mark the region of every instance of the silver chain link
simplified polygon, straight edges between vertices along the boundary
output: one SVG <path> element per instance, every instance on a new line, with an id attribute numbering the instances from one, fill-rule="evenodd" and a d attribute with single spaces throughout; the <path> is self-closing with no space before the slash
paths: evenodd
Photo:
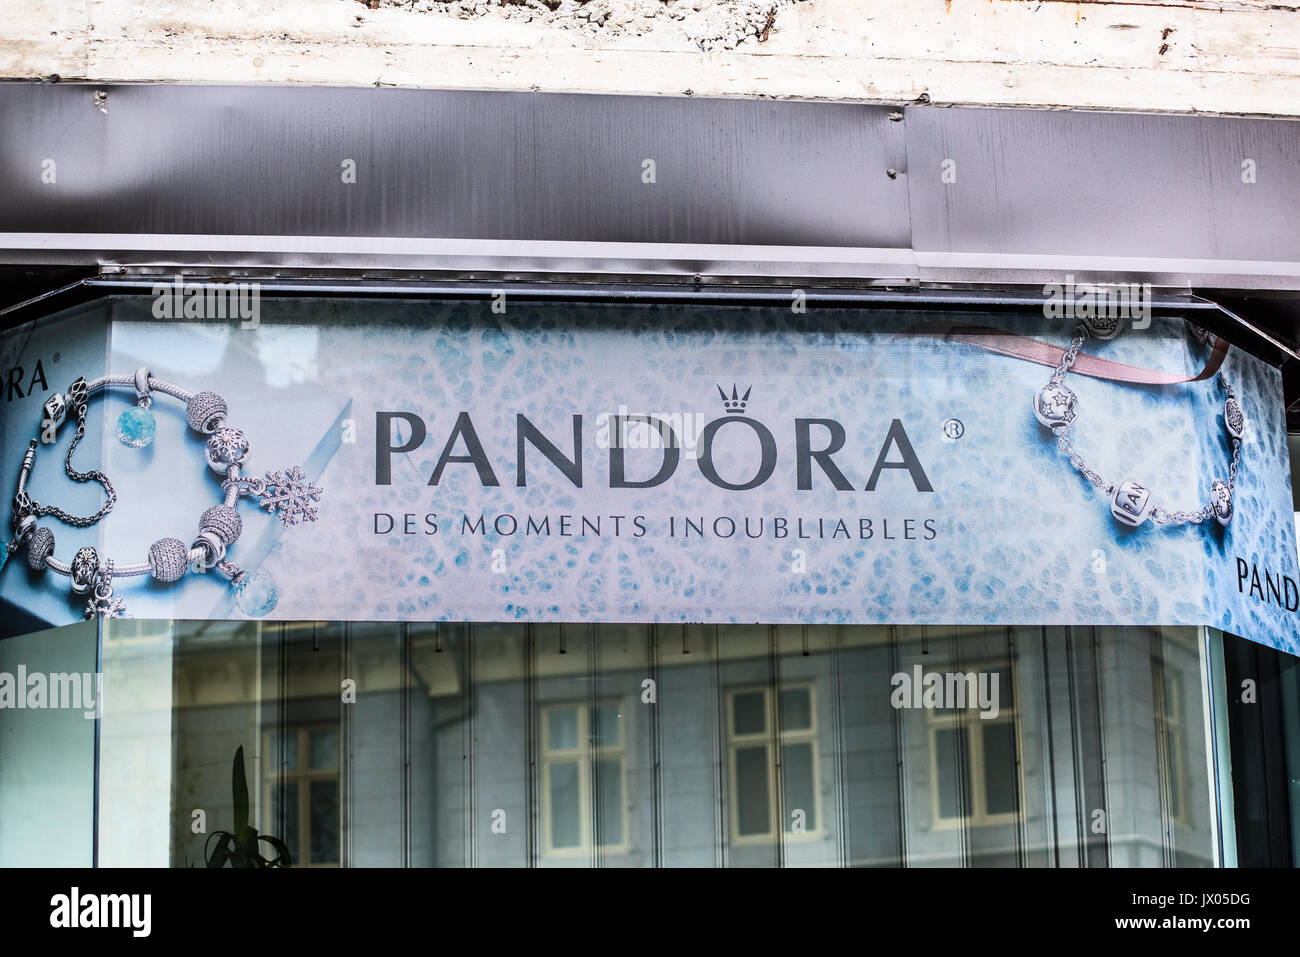
<path id="1" fill-rule="evenodd" d="M 1068 427 L 1062 427 L 1056 431 L 1058 448 L 1067 455 L 1070 464 L 1078 470 L 1094 487 L 1108 495 L 1113 494 L 1114 486 L 1106 482 L 1103 477 L 1089 466 L 1075 450 L 1068 437 Z"/>
<path id="2" fill-rule="evenodd" d="M 78 423 L 76 432 L 65 457 L 65 471 L 69 478 L 78 483 L 93 481 L 98 482 L 105 490 L 108 499 L 99 511 L 90 516 L 75 516 L 56 506 L 44 506 L 33 500 L 31 504 L 32 514 L 37 517 L 52 516 L 73 527 L 87 528 L 96 524 L 112 510 L 117 500 L 117 494 L 107 476 L 96 468 L 82 473 L 72 466 L 72 456 L 78 444 L 85 435 L 86 405 L 79 405 L 75 411 L 77 416 Z"/>
<path id="3" fill-rule="evenodd" d="M 1066 424 L 1053 428 L 1058 447 L 1067 457 L 1070 463 L 1089 483 L 1109 497 L 1114 495 L 1116 486 L 1106 481 L 1077 451 L 1069 439 L 1070 425 Z M 1165 525 L 1199 524 L 1216 516 L 1213 505 L 1206 505 L 1193 511 L 1183 510 L 1170 511 L 1158 506 L 1152 507 L 1150 515 L 1154 524 Z M 1081 323 L 1074 329 L 1072 341 L 1049 380 L 1049 384 L 1060 384 L 1073 366 L 1080 350 L 1089 336 Z M 1229 496 L 1233 493 L 1241 455 L 1241 440 L 1234 437 L 1228 484 Z M 1233 397 L 1233 390 L 1221 370 L 1216 378 L 1229 397 Z"/>
<path id="4" fill-rule="evenodd" d="M 1075 328 L 1072 341 L 1070 346 L 1063 355 L 1061 360 L 1049 381 L 1053 383 L 1061 382 L 1072 367 L 1080 350 L 1088 338 L 1085 331 L 1081 325 Z"/>
<path id="5" fill-rule="evenodd" d="M 64 460 L 66 474 L 75 482 L 99 482 L 106 494 L 106 503 L 92 516 L 79 516 L 32 501 L 26 487 L 41 444 L 33 438 L 23 458 L 12 508 L 13 539 L 0 547 L 10 556 L 39 531 L 35 519 L 50 516 L 80 529 L 99 523 L 115 506 L 118 496 L 108 477 L 97 468 L 82 472 L 73 467 L 72 456 L 86 433 L 87 404 L 94 394 L 114 388 L 135 388 L 138 406 L 148 408 L 153 393 L 170 395 L 187 405 L 187 421 L 193 429 L 209 434 L 224 421 L 226 406 L 220 395 L 208 394 L 201 424 L 197 424 L 189 407 L 200 396 L 153 376 L 142 366 L 134 376 L 104 376 L 89 382 L 78 377 L 64 396 L 49 399 L 41 411 L 50 413 L 42 422 L 42 440 L 48 430 L 52 440 L 69 409 L 77 419 L 77 429 Z M 203 561 L 193 570 L 205 572 L 215 567 L 238 589 L 248 582 L 250 573 L 224 558 L 225 550 L 239 535 L 239 519 L 219 516 L 209 521 L 210 508 L 202 520 L 198 540 L 187 550 L 175 539 L 160 539 L 151 547 L 148 561 L 118 567 L 112 559 L 103 559 L 93 580 L 85 612 L 87 619 L 95 617 L 117 618 L 125 614 L 124 601 L 113 593 L 113 579 L 148 575 L 165 582 L 175 582 L 199 559 Z M 241 496 L 265 496 L 272 473 L 265 479 L 240 476 L 240 464 L 248 453 L 248 444 L 239 430 L 229 429 L 238 448 L 217 463 L 209 446 L 208 465 L 227 476 L 222 484 L 225 510 L 232 511 Z M 285 525 L 317 520 L 313 505 L 323 491 L 307 481 L 296 466 L 285 472 L 304 489 L 293 489 L 294 501 L 287 494 L 264 506 L 280 516 Z M 74 568 L 80 557 L 71 565 L 54 559 L 52 534 L 41 535 L 41 558 L 46 569 L 74 579 L 74 594 L 85 594 Z M 98 562 L 94 549 L 87 547 L 87 563 Z M 263 607 L 249 614 L 261 616 L 270 609 Z"/>

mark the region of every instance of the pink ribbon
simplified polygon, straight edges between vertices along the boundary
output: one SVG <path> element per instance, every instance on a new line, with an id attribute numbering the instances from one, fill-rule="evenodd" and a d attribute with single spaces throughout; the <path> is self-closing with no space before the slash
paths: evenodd
<path id="1" fill-rule="evenodd" d="M 946 340 L 961 342 L 999 354 L 1054 368 L 1060 364 L 1067 350 L 1042 340 L 1008 333 L 996 328 L 943 322 L 921 323 L 910 331 L 939 335 Z M 1216 375 L 1231 345 L 1221 337 L 1216 335 L 1211 355 L 1199 373 L 1189 376 L 1146 369 L 1079 352 L 1070 371 L 1096 378 L 1145 385 L 1173 385 L 1205 380 Z"/>

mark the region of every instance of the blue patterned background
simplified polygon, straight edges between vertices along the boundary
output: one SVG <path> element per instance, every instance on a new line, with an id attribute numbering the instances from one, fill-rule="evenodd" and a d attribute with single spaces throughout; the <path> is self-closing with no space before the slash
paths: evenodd
<path id="1" fill-rule="evenodd" d="M 1297 615 L 1237 592 L 1236 556 L 1297 580 L 1297 557 L 1279 372 L 1235 349 L 1224 366 L 1250 422 L 1231 526 L 1124 529 L 1111 517 L 1107 501 L 1074 471 L 1032 413 L 1031 398 L 1051 370 L 939 338 L 906 334 L 917 322 L 953 318 L 1066 343 L 1068 329 L 1046 334 L 1042 316 L 857 312 L 793 315 L 786 309 L 687 306 L 514 304 L 495 316 L 487 303 L 263 300 L 261 327 L 153 321 L 147 298 L 116 303 L 109 366 L 124 375 L 142 363 L 187 388 L 219 391 L 230 401 L 230 422 L 248 432 L 258 472 L 303 463 L 325 490 L 318 524 L 289 529 L 242 503 L 246 530 L 230 558 L 275 577 L 280 598 L 271 618 L 350 619 L 873 623 L 1212 624 L 1297 653 Z M 1140 387 L 1070 375 L 1081 409 L 1073 436 L 1078 452 L 1111 481 L 1134 477 L 1165 507 L 1195 509 L 1207 500 L 1211 478 L 1226 477 L 1229 448 L 1222 425 L 1223 393 L 1213 381 L 1168 387 Z M 752 388 L 747 414 L 770 428 L 779 447 L 776 473 L 757 490 L 731 492 L 708 484 L 685 452 L 673 478 L 655 489 L 608 489 L 608 450 L 596 447 L 597 415 L 618 410 L 723 417 L 717 386 Z M 103 402 L 106 462 L 123 499 L 103 543 L 121 561 L 138 561 L 157 536 L 193 537 L 197 517 L 220 492 L 178 404 L 159 399 L 159 437 L 147 456 L 116 443 L 110 432 L 129 395 Z M 1150 329 L 1086 347 L 1085 351 L 1142 367 L 1190 374 L 1209 356 L 1177 320 L 1156 320 Z M 681 538 L 683 516 L 803 521 L 872 519 L 872 539 Z M 239 615 L 219 581 L 190 575 L 179 587 L 138 584 L 124 593 L 136 616 L 219 617 Z M 795 490 L 794 418 L 836 418 L 848 434 L 835 459 L 856 490 L 838 492 L 815 466 L 812 491 Z M 584 416 L 583 489 L 578 489 L 530 446 L 527 489 L 515 486 L 515 414 L 523 413 L 564 451 L 571 445 L 570 415 Z M 375 414 L 377 410 L 417 412 L 429 426 L 422 448 L 394 458 L 392 486 L 375 486 Z M 468 410 L 501 485 L 484 489 L 472 464 L 451 463 L 437 488 L 426 483 L 459 412 Z M 901 420 L 935 491 L 918 493 L 905 470 L 884 470 L 875 493 L 862 490 L 893 418 Z M 524 516 L 605 516 L 603 535 L 524 536 Z M 727 426 L 715 446 L 718 471 L 734 479 L 754 466 L 756 444 Z M 437 535 L 373 534 L 374 512 L 423 514 L 438 513 Z M 459 515 L 516 515 L 520 534 L 461 535 Z M 661 453 L 628 450 L 629 475 L 648 476 Z M 934 540 L 903 540 L 905 519 L 934 522 Z M 965 424 L 962 438 L 947 441 L 942 426 L 952 417 Z M 649 535 L 627 535 L 633 515 L 646 515 Z M 622 538 L 607 533 L 613 514 L 626 516 Z M 493 572 L 495 549 L 504 550 L 506 572 Z M 668 516 L 676 516 L 679 538 L 667 537 Z M 796 570 L 795 547 L 805 551 L 806 570 Z"/>

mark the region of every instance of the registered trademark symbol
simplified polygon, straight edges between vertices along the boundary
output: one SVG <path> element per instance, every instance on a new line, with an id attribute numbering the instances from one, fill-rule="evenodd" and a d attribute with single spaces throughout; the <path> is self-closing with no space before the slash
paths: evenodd
<path id="1" fill-rule="evenodd" d="M 943 434 L 947 440 L 954 441 L 962 437 L 964 433 L 964 425 L 959 419 L 953 418 L 948 418 L 943 425 Z"/>

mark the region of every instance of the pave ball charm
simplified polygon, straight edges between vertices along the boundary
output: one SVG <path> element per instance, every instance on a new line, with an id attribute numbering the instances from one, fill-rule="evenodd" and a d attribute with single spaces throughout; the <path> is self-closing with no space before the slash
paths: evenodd
<path id="1" fill-rule="evenodd" d="M 163 538 L 153 543 L 149 550 L 148 561 L 152 575 L 156 580 L 166 583 L 173 583 L 183 578 L 188 566 L 188 550 L 182 541 L 174 538 Z"/>
<path id="2" fill-rule="evenodd" d="M 78 550 L 71 564 L 71 586 L 73 594 L 82 595 L 89 594 L 98 576 L 100 565 L 96 550 L 92 547 L 87 546 Z"/>
<path id="3" fill-rule="evenodd" d="M 1035 415 L 1041 423 L 1049 428 L 1071 425 L 1077 415 L 1077 397 L 1071 390 L 1059 383 L 1049 382 L 1035 393 L 1034 406 Z"/>
<path id="4" fill-rule="evenodd" d="M 1152 509 L 1151 495 L 1149 490 L 1130 479 L 1125 479 L 1115 490 L 1111 505 L 1112 514 L 1122 524 L 1133 527 L 1141 526 L 1149 516 Z"/>
<path id="5" fill-rule="evenodd" d="M 220 474 L 225 475 L 232 466 L 240 466 L 249 455 L 249 442 L 241 430 L 230 428 L 219 428 L 207 441 L 205 451 L 207 462 L 212 469 Z"/>
<path id="6" fill-rule="evenodd" d="M 193 430 L 206 434 L 211 434 L 217 430 L 228 412 L 225 400 L 220 396 L 211 392 L 201 392 L 194 395 L 188 400 L 186 408 L 186 421 Z"/>
<path id="7" fill-rule="evenodd" d="M 32 535 L 27 544 L 27 560 L 29 567 L 39 572 L 45 568 L 46 559 L 53 553 L 55 545 L 55 539 L 52 531 L 44 527 L 38 527 Z"/>
<path id="8" fill-rule="evenodd" d="M 1232 493 L 1226 483 L 1216 478 L 1211 485 L 1210 503 L 1216 519 L 1221 526 L 1226 527 L 1230 522 L 1233 514 Z"/>
<path id="9" fill-rule="evenodd" d="M 1229 395 L 1224 405 L 1224 417 L 1225 427 L 1231 437 L 1235 439 L 1241 439 L 1244 432 L 1245 421 L 1243 412 L 1235 396 Z"/>
<path id="10" fill-rule="evenodd" d="M 210 508 L 203 513 L 200 520 L 200 532 L 212 533 L 224 545 L 229 546 L 237 540 L 242 531 L 242 521 L 236 509 L 225 505 L 218 505 Z"/>

